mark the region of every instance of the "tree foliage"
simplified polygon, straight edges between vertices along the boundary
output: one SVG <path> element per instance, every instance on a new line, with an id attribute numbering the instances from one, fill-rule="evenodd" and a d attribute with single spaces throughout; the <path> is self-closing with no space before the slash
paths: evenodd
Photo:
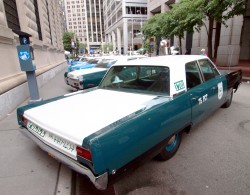
<path id="1" fill-rule="evenodd" d="M 78 47 L 80 52 L 84 52 L 85 51 L 86 53 L 87 45 L 86 43 L 79 43 L 79 47 Z"/>
<path id="2" fill-rule="evenodd" d="M 113 51 L 113 44 L 111 43 L 106 43 L 102 45 L 102 51 L 106 53 L 112 51 Z"/>
<path id="3" fill-rule="evenodd" d="M 212 57 L 212 46 L 213 30 L 214 22 L 220 23 L 226 26 L 226 21 L 236 15 L 240 15 L 244 13 L 246 8 L 246 4 L 245 0 L 181 0 L 180 3 L 174 4 L 171 10 L 166 12 L 162 14 L 158 14 L 151 18 L 149 20 L 143 27 L 143 31 L 146 37 L 161 37 L 170 38 L 174 36 L 178 36 L 180 41 L 184 36 L 185 32 L 200 31 L 201 27 L 205 26 L 207 33 L 208 37 L 207 41 L 208 53 L 209 57 Z M 205 22 L 208 20 L 208 27 Z M 181 40 L 180 45 L 181 47 Z"/>
<path id="4" fill-rule="evenodd" d="M 64 50 L 69 51 L 71 52 L 72 50 L 71 43 L 71 39 L 75 37 L 73 36 L 75 36 L 73 32 L 65 32 L 63 35 L 63 40 Z"/>

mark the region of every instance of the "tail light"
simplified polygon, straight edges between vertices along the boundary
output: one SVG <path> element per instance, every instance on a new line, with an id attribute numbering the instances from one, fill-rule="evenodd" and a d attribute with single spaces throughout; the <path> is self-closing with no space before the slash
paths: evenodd
<path id="1" fill-rule="evenodd" d="M 28 122 L 26 118 L 23 116 L 21 116 L 21 119 L 24 125 L 27 126 L 27 122 Z"/>
<path id="2" fill-rule="evenodd" d="M 81 157 L 87 160 L 92 162 L 92 156 L 90 151 L 80 146 L 78 146 L 76 147 L 77 155 L 77 156 Z"/>

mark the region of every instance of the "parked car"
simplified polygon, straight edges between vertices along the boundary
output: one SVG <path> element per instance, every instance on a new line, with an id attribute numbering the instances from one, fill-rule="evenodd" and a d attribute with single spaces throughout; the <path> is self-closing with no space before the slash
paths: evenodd
<path id="1" fill-rule="evenodd" d="M 109 180 L 126 171 L 134 164 L 156 156 L 162 160 L 167 160 L 174 156 L 180 146 L 183 132 L 189 132 L 191 128 L 210 115 L 220 107 L 229 107 L 232 101 L 233 94 L 241 83 L 242 75 L 241 70 L 219 72 L 211 60 L 205 56 L 181 55 L 179 56 L 168 56 L 154 57 L 114 64 L 109 70 L 98 87 L 73 93 L 24 106 L 17 109 L 17 115 L 20 131 L 31 139 L 47 152 L 76 171 L 87 176 L 96 187 L 102 190 L 107 187 Z"/>
<path id="2" fill-rule="evenodd" d="M 171 55 L 179 55 L 179 49 L 180 48 L 174 46 L 170 47 L 170 49 Z"/>
<path id="3" fill-rule="evenodd" d="M 79 70 L 83 69 L 92 68 L 98 64 L 96 63 L 98 63 L 103 59 L 100 57 L 96 58 L 98 57 L 94 58 L 87 58 L 85 61 L 85 59 L 81 61 L 81 60 L 77 62 L 76 63 L 69 66 L 68 68 L 68 72 L 74 71 L 75 70 Z"/>
<path id="4" fill-rule="evenodd" d="M 137 55 L 139 56 L 110 56 L 106 57 L 99 62 L 96 66 L 90 69 L 75 70 L 75 71 L 65 73 L 64 75 L 64 79 L 66 84 L 72 86 L 73 88 L 80 89 L 85 89 L 98 86 L 109 67 L 118 62 L 125 62 L 131 60 L 137 59 L 146 58 L 146 56 L 141 56 Z"/>

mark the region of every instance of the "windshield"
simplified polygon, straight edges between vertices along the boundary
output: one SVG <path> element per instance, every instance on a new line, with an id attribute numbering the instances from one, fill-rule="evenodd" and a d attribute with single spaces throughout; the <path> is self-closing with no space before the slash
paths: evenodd
<path id="1" fill-rule="evenodd" d="M 169 96 L 170 92 L 169 75 L 169 68 L 161 66 L 112 66 L 105 77 L 99 86 L 100 88 L 107 89 L 123 91 L 127 91 L 152 94 L 165 95 Z"/>
<path id="2" fill-rule="evenodd" d="M 95 67 L 98 68 L 108 68 L 114 64 L 117 60 L 111 59 L 103 59 L 102 61 L 98 63 Z"/>
<path id="3" fill-rule="evenodd" d="M 84 62 L 88 61 L 88 58 L 81 58 L 80 61 Z"/>
<path id="4" fill-rule="evenodd" d="M 90 61 L 89 59 L 87 63 L 90 64 L 97 64 L 100 59 L 90 59 Z"/>

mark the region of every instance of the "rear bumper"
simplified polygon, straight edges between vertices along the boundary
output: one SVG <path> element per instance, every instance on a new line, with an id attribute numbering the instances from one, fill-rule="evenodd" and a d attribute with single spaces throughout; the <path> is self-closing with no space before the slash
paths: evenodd
<path id="1" fill-rule="evenodd" d="M 108 180 L 108 175 L 106 171 L 104 174 L 97 176 L 94 175 L 90 169 L 84 166 L 73 159 L 54 149 L 50 147 L 43 142 L 31 133 L 26 129 L 24 128 L 20 128 L 20 132 L 35 142 L 40 148 L 49 153 L 61 162 L 65 164 L 71 168 L 72 169 L 81 174 L 86 175 L 95 186 L 96 188 L 100 190 L 104 190 L 107 188 Z"/>

